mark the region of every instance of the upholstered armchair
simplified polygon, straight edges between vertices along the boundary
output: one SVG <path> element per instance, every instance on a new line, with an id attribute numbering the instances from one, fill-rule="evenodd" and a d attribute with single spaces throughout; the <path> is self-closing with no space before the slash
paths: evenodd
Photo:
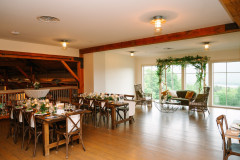
<path id="1" fill-rule="evenodd" d="M 136 103 L 136 105 L 148 105 L 152 106 L 152 94 L 150 93 L 144 93 L 142 90 L 142 85 L 140 84 L 136 84 L 138 85 L 134 85 L 136 98 L 135 97 Z"/>

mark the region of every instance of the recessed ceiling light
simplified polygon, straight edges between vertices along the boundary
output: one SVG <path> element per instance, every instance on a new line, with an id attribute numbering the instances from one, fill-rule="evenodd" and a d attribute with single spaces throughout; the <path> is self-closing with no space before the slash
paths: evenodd
<path id="1" fill-rule="evenodd" d="M 19 35 L 21 33 L 17 31 L 12 31 L 11 34 L 15 35 Z"/>
<path id="2" fill-rule="evenodd" d="M 167 48 L 162 48 L 165 50 L 169 50 L 174 48 L 165 47 Z"/>
<path id="3" fill-rule="evenodd" d="M 38 19 L 37 20 L 44 22 L 56 22 L 61 20 L 55 17 L 49 16 L 40 16 L 36 18 Z"/>

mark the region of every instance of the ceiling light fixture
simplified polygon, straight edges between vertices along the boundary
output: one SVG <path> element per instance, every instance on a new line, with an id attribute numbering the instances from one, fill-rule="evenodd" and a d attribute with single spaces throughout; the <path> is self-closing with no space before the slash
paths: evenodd
<path id="1" fill-rule="evenodd" d="M 162 29 L 162 24 L 166 22 L 166 20 L 162 17 L 164 16 L 154 16 L 151 21 L 152 22 L 150 23 L 155 25 L 155 34 L 160 34 Z"/>
<path id="2" fill-rule="evenodd" d="M 56 22 L 61 20 L 55 17 L 49 16 L 40 16 L 36 18 L 38 19 L 37 20 L 44 22 Z"/>
<path id="3" fill-rule="evenodd" d="M 204 46 L 204 49 L 207 50 L 210 48 L 210 42 L 203 42 Z"/>
<path id="4" fill-rule="evenodd" d="M 11 34 L 15 35 L 19 35 L 21 33 L 17 31 L 12 31 Z"/>
<path id="5" fill-rule="evenodd" d="M 66 49 L 68 44 L 69 44 L 69 41 L 67 40 L 61 40 L 61 42 L 63 49 Z"/>
<path id="6" fill-rule="evenodd" d="M 135 51 L 128 51 L 130 52 L 130 56 L 133 57 L 135 55 Z"/>

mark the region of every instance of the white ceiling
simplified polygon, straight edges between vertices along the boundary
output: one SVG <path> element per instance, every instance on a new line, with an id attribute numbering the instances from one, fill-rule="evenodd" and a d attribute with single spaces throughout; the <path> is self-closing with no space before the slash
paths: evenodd
<path id="1" fill-rule="evenodd" d="M 67 39 L 71 41 L 69 47 L 82 49 L 83 48 L 130 40 L 154 36 L 152 23 L 150 25 L 150 20 L 153 16 L 160 15 L 165 16 L 167 21 L 164 25 L 162 34 L 166 34 L 212 26 L 229 23 L 233 22 L 218 0 L 141 0 L 64 0 L 0 0 L 0 17 L 1 21 L 0 30 L 0 38 L 21 41 L 53 45 L 60 45 L 56 40 L 63 39 Z M 199 48 L 199 42 L 208 39 L 215 42 L 221 47 L 221 40 L 227 40 L 220 35 L 215 39 L 210 37 L 206 37 L 199 39 L 171 42 L 140 47 L 136 49 L 139 53 L 142 48 L 142 54 L 150 48 L 154 48 L 152 54 L 157 54 L 165 52 L 162 48 L 170 47 L 176 50 L 190 50 Z M 48 23 L 44 22 L 40 22 L 35 18 L 39 16 L 53 16 L 59 18 L 61 22 Z M 21 35 L 12 35 L 11 31 L 18 31 Z M 166 52 L 172 52 L 170 49 Z M 145 55 L 150 53 L 145 52 Z"/>

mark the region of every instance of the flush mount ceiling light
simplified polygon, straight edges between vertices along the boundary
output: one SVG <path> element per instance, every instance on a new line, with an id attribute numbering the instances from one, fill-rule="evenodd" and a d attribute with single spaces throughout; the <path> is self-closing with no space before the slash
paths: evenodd
<path id="1" fill-rule="evenodd" d="M 151 24 L 154 24 L 155 28 L 155 34 L 160 34 L 162 29 L 162 24 L 166 22 L 166 20 L 162 17 L 164 16 L 154 16 L 151 21 Z"/>
<path id="2" fill-rule="evenodd" d="M 205 51 L 206 50 L 209 50 L 210 46 L 210 42 L 203 42 L 204 46 Z"/>
<path id="3" fill-rule="evenodd" d="M 62 46 L 63 49 L 66 49 L 68 44 L 69 44 L 69 41 L 67 40 L 61 40 L 61 42 L 60 42 Z"/>
<path id="4" fill-rule="evenodd" d="M 19 35 L 21 33 L 17 31 L 12 31 L 11 34 L 15 35 Z"/>
<path id="5" fill-rule="evenodd" d="M 55 17 L 49 16 L 40 16 L 36 18 L 38 19 L 37 20 L 44 22 L 57 22 L 61 20 Z"/>
<path id="6" fill-rule="evenodd" d="M 128 51 L 130 52 L 130 56 L 133 57 L 135 55 L 135 51 Z"/>

